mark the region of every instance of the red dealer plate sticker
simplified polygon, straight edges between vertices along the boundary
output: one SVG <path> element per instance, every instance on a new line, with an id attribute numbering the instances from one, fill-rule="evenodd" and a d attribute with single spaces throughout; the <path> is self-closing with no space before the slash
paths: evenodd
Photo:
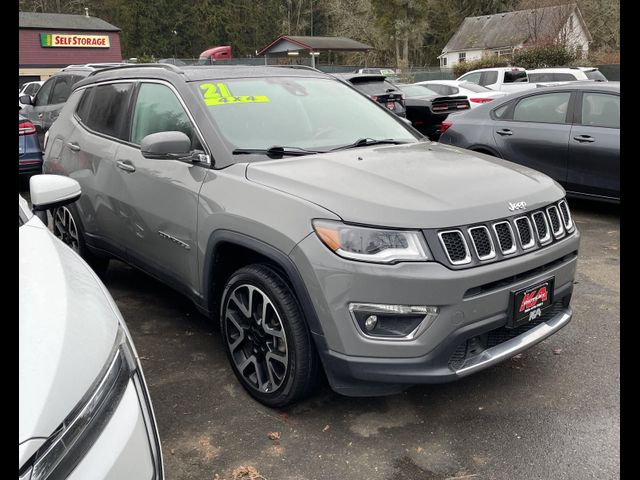
<path id="1" fill-rule="evenodd" d="M 554 278 L 552 277 L 542 282 L 513 293 L 513 312 L 510 320 L 506 327 L 516 327 L 532 321 L 541 316 L 544 310 L 552 304 L 553 300 L 553 296 Z"/>

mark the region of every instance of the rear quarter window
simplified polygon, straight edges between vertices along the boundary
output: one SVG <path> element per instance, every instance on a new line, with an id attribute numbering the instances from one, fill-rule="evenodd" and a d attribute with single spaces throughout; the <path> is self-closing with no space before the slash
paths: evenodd
<path id="1" fill-rule="evenodd" d="M 115 83 L 92 87 L 91 98 L 88 98 L 90 105 L 85 107 L 81 105 L 88 110 L 82 110 L 83 122 L 90 129 L 109 136 L 126 140 L 128 136 L 126 129 L 128 109 L 129 101 L 132 89 L 132 83 Z"/>

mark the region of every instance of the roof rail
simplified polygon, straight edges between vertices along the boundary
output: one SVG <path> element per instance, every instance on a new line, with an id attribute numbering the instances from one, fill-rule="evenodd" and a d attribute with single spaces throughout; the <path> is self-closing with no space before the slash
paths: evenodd
<path id="1" fill-rule="evenodd" d="M 160 63 L 145 63 L 141 64 L 125 64 L 102 68 L 98 70 L 91 72 L 88 76 L 92 76 L 98 73 L 120 69 L 139 68 L 161 68 L 172 71 L 176 73 L 184 73 L 183 70 L 174 65 L 170 64 Z"/>
<path id="2" fill-rule="evenodd" d="M 66 66 L 61 70 L 80 68 L 91 68 L 95 69 L 104 68 L 115 66 L 124 65 L 124 63 L 116 62 L 111 62 L 107 63 L 98 63 L 78 64 L 74 64 Z"/>
<path id="3" fill-rule="evenodd" d="M 291 68 L 300 69 L 304 69 L 313 71 L 321 73 L 326 73 L 314 67 L 309 66 L 305 65 L 266 65 L 264 66 L 272 67 Z"/>

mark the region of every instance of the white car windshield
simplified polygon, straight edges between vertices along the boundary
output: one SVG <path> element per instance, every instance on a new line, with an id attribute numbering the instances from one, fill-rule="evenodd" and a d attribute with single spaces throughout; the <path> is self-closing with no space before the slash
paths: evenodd
<path id="1" fill-rule="evenodd" d="M 419 139 L 398 119 L 371 100 L 341 82 L 331 79 L 296 77 L 266 77 L 202 81 L 194 84 L 194 88 L 220 132 L 233 148 L 250 149 L 268 149 L 275 146 L 323 151 L 352 143 L 360 138 L 376 140 L 391 139 L 401 142 L 415 142 Z"/>

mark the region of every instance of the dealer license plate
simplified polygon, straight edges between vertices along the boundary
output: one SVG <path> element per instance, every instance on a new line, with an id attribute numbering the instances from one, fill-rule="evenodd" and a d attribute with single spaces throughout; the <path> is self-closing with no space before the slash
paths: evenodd
<path id="1" fill-rule="evenodd" d="M 507 327 L 516 327 L 534 320 L 540 316 L 544 310 L 552 304 L 553 298 L 554 277 L 513 293 L 513 312 Z"/>

